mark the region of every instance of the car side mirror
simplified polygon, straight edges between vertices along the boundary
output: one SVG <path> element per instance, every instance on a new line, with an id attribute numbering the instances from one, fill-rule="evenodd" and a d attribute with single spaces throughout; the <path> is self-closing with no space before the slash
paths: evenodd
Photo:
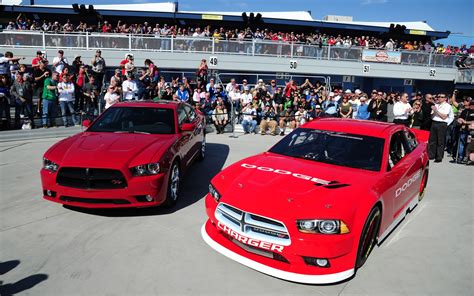
<path id="1" fill-rule="evenodd" d="M 82 126 L 85 128 L 87 128 L 91 125 L 91 121 L 87 119 L 82 122 Z"/>
<path id="2" fill-rule="evenodd" d="M 193 123 L 183 123 L 181 126 L 181 131 L 194 131 L 196 127 L 197 126 Z"/>

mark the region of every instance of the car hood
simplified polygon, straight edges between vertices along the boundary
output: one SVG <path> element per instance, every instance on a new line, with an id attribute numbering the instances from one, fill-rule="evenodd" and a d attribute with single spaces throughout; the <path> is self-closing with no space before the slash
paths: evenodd
<path id="1" fill-rule="evenodd" d="M 136 134 L 84 132 L 63 140 L 51 148 L 45 155 L 48 159 L 59 163 L 62 166 L 96 167 L 120 168 L 124 165 L 127 165 L 139 159 L 140 164 L 148 163 L 152 161 L 157 161 L 158 154 L 171 145 L 175 140 L 174 135 L 154 135 Z"/>
<path id="2" fill-rule="evenodd" d="M 342 207 L 355 206 L 361 198 L 370 194 L 372 185 L 379 177 L 379 173 L 320 163 L 309 160 L 299 159 L 266 152 L 243 160 L 229 167 L 213 179 L 213 183 L 223 196 L 221 201 L 250 212 L 257 213 L 271 217 L 278 213 L 286 215 L 296 210 L 300 219 L 314 217 L 314 213 L 318 208 L 330 216 L 333 212 L 337 213 Z"/>

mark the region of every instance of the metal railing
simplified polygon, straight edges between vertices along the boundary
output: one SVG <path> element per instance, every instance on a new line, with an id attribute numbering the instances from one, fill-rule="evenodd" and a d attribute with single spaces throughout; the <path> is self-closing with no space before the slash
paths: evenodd
<path id="1" fill-rule="evenodd" d="M 43 49 L 56 48 L 83 49 L 87 50 L 94 49 L 133 51 L 191 52 L 196 53 L 227 54 L 237 55 L 316 59 L 348 61 L 362 61 L 363 47 L 319 46 L 300 43 L 279 41 L 270 41 L 257 39 L 249 40 L 221 40 L 214 38 L 204 38 L 177 36 L 166 37 L 150 35 L 118 34 L 104 33 L 72 33 L 60 33 L 36 31 L 2 31 L 0 35 L 0 46 Z M 457 56 L 438 54 L 420 51 L 401 51 L 401 64 L 408 65 L 454 68 Z"/>

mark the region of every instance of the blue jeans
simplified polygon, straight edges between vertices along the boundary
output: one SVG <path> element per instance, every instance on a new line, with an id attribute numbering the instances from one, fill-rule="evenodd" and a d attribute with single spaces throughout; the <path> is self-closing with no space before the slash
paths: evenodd
<path id="1" fill-rule="evenodd" d="M 64 126 L 73 125 L 71 124 L 77 125 L 78 123 L 77 118 L 75 114 L 75 110 L 73 101 L 60 101 L 61 114 L 62 116 Z M 68 109 L 70 113 L 72 118 L 72 123 L 69 119 L 69 122 L 67 116 L 67 111 Z"/>
<path id="2" fill-rule="evenodd" d="M 57 105 L 56 101 L 54 101 L 43 99 L 42 104 L 43 104 L 42 117 L 42 122 L 43 126 L 50 125 L 55 125 L 56 120 L 55 118 L 57 114 Z"/>
<path id="3" fill-rule="evenodd" d="M 252 121 L 247 120 L 243 120 L 242 123 L 243 128 L 245 133 L 250 133 L 255 132 L 256 124 L 257 126 L 257 121 L 255 120 L 250 120 Z"/>
<path id="4" fill-rule="evenodd" d="M 459 137 L 458 142 L 459 140 L 458 146 L 456 151 L 457 151 L 456 155 L 452 157 L 459 160 L 465 158 L 466 150 L 465 150 L 467 142 L 467 137 L 468 139 L 469 132 L 463 131 L 461 131 L 459 135 Z"/>

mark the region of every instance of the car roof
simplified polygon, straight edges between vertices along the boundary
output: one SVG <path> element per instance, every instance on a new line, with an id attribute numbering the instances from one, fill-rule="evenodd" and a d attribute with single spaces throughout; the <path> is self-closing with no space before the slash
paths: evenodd
<path id="1" fill-rule="evenodd" d="M 307 128 L 325 130 L 353 134 L 370 136 L 374 137 L 385 138 L 392 134 L 392 131 L 399 129 L 399 125 L 391 123 L 382 122 L 367 120 L 344 119 L 340 118 L 322 118 L 309 122 L 302 127 Z"/>
<path id="2" fill-rule="evenodd" d="M 121 102 L 113 105 L 113 107 L 146 107 L 155 108 L 157 107 L 171 109 L 175 109 L 181 104 L 183 104 L 181 102 L 173 101 L 161 100 L 157 100 L 159 101 L 133 101 Z"/>

